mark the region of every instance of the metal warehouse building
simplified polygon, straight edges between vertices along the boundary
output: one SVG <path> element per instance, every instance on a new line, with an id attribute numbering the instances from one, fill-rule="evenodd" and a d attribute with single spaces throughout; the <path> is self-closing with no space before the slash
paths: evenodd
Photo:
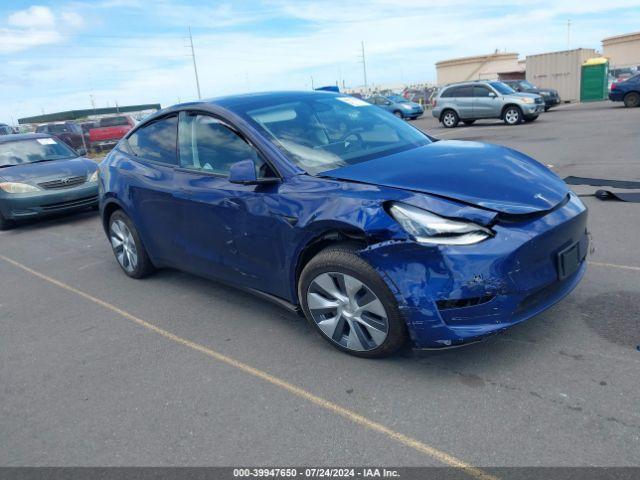
<path id="1" fill-rule="evenodd" d="M 588 49 L 581 48 L 570 50 L 526 56 L 526 79 L 540 88 L 552 88 L 558 90 L 562 101 L 580 101 L 581 75 L 581 67 L 586 60 L 600 56 L 595 49 Z"/>
<path id="2" fill-rule="evenodd" d="M 633 33 L 609 37 L 602 40 L 603 50 L 603 55 L 609 59 L 610 68 L 617 69 L 631 67 L 640 67 L 640 32 Z"/>
<path id="3" fill-rule="evenodd" d="M 518 53 L 496 53 L 492 54 L 460 58 L 441 61 L 436 63 L 437 77 L 438 86 L 456 82 L 484 79 L 498 79 L 501 73 L 521 71 L 523 67 L 518 61 Z"/>

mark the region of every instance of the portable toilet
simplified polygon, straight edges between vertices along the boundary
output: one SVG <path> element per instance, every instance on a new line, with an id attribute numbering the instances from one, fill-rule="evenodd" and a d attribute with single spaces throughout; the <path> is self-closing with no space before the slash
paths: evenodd
<path id="1" fill-rule="evenodd" d="M 580 99 L 582 102 L 589 101 L 597 101 L 607 99 L 607 92 L 608 60 L 602 57 L 589 59 L 582 64 L 581 71 L 581 86 Z"/>

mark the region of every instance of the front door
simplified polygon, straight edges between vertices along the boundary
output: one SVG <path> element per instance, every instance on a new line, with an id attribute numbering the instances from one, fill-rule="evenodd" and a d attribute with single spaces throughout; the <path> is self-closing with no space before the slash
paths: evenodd
<path id="1" fill-rule="evenodd" d="M 247 185 L 234 184 L 228 181 L 228 175 L 231 165 L 239 161 L 250 159 L 254 161 L 258 177 L 273 177 L 274 173 L 255 148 L 245 141 L 242 136 L 226 124 L 211 116 L 203 114 L 182 112 L 179 124 L 179 167 L 176 171 L 175 187 L 182 204 L 182 240 L 188 264 L 185 268 L 195 273 L 239 284 L 282 296 L 283 275 L 280 269 L 283 262 L 281 249 L 283 229 L 287 228 L 286 223 L 273 218 L 273 210 L 277 208 L 280 197 L 278 193 L 281 184 Z"/>

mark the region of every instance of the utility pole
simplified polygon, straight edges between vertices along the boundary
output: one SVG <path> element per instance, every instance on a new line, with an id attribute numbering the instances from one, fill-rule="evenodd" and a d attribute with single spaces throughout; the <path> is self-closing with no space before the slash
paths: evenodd
<path id="1" fill-rule="evenodd" d="M 194 48 L 192 35 L 190 26 L 188 27 L 189 33 L 190 47 L 191 51 L 191 55 L 193 62 L 194 71 L 197 89 L 198 99 L 201 99 L 201 93 L 197 68 L 196 59 Z"/>
<path id="2" fill-rule="evenodd" d="M 571 24 L 571 20 L 567 20 L 567 49 L 570 49 L 570 34 Z"/>
<path id="3" fill-rule="evenodd" d="M 95 99 L 93 94 L 89 94 L 91 104 L 94 111 L 94 113 L 96 108 L 95 105 Z"/>
<path id="4" fill-rule="evenodd" d="M 361 45 L 361 62 L 363 66 L 364 88 L 366 92 L 368 88 L 367 82 L 366 61 L 365 54 L 364 43 L 362 40 Z"/>

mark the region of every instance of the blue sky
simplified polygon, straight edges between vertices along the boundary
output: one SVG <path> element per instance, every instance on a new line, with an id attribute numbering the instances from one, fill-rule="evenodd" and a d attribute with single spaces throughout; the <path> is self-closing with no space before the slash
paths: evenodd
<path id="1" fill-rule="evenodd" d="M 348 87 L 362 84 L 362 68 L 359 62 L 360 40 L 365 42 L 369 84 L 435 81 L 435 61 L 448 58 L 493 52 L 497 49 L 524 55 L 567 48 L 567 19 L 571 19 L 571 47 L 601 48 L 601 38 L 640 29 L 640 0 L 573 0 L 504 1 L 330 0 L 199 1 L 193 0 L 62 0 L 33 2 L 16 0 L 0 2 L 0 122 L 9 123 L 16 118 L 47 112 L 91 107 L 91 97 L 98 106 L 161 102 L 164 106 L 197 97 L 186 36 L 188 26 L 192 27 L 203 97 L 242 92 L 281 89 L 309 89 L 312 76 L 316 86 L 345 82 Z"/>

